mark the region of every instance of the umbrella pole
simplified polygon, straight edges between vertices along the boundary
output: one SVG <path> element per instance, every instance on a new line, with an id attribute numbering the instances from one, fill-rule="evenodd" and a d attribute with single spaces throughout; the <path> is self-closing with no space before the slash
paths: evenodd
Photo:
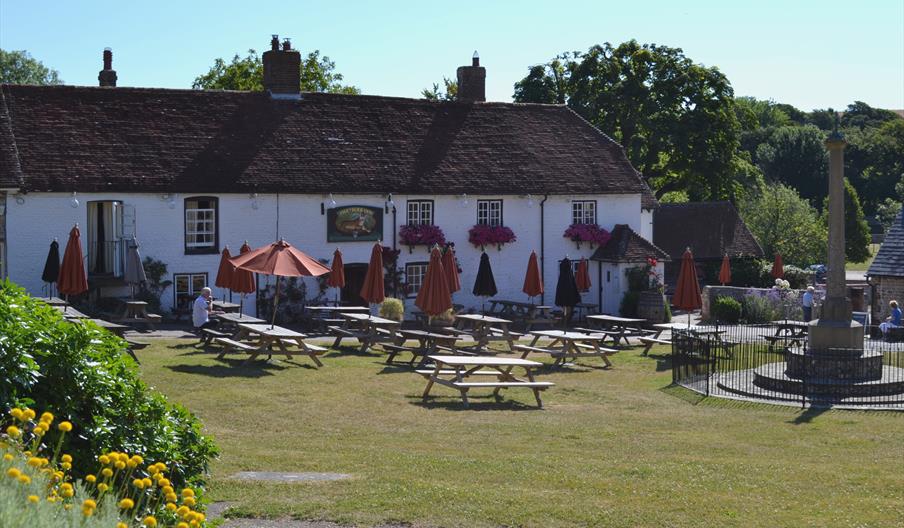
<path id="1" fill-rule="evenodd" d="M 243 305 L 245 294 L 246 293 L 242 293 L 240 297 L 240 318 L 243 317 Z"/>
<path id="2" fill-rule="evenodd" d="M 277 310 L 279 298 L 279 277 L 277 276 L 275 280 L 275 284 L 276 290 L 274 299 L 273 312 L 271 323 L 271 329 L 273 329 L 275 325 L 275 321 Z"/>

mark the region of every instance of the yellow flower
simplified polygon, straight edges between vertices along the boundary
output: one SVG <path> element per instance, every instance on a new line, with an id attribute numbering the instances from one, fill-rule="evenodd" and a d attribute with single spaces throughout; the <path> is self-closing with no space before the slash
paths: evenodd
<path id="1" fill-rule="evenodd" d="M 153 516 L 148 516 L 144 518 L 143 523 L 146 527 L 153 528 L 157 526 L 157 521 L 155 517 Z"/>
<path id="2" fill-rule="evenodd" d="M 131 458 L 131 460 L 135 462 L 136 466 L 137 465 L 143 464 L 144 461 L 142 457 L 138 455 L 133 455 Z"/>
<path id="3" fill-rule="evenodd" d="M 24 416 L 26 420 L 30 420 L 34 419 L 36 415 L 34 411 L 30 408 L 26 408 L 23 412 L 23 416 Z"/>
<path id="4" fill-rule="evenodd" d="M 143 483 L 146 488 L 148 488 L 152 485 L 152 481 L 148 478 L 146 476 L 143 480 Z"/>
<path id="5" fill-rule="evenodd" d="M 51 423 L 54 419 L 54 415 L 48 412 L 43 412 L 40 418 L 41 423 L 42 422 Z"/>
<path id="6" fill-rule="evenodd" d="M 195 495 L 194 491 L 190 488 L 184 488 L 181 493 L 183 497 L 194 497 Z"/>
<path id="7" fill-rule="evenodd" d="M 41 459 L 37 457 L 32 457 L 28 459 L 27 464 L 29 466 L 36 468 L 41 466 Z"/>
<path id="8" fill-rule="evenodd" d="M 29 495 L 28 497 L 28 501 L 32 503 L 38 503 L 40 499 L 39 498 L 37 495 Z"/>
<path id="9" fill-rule="evenodd" d="M 7 427 L 6 432 L 9 437 L 13 438 L 17 438 L 21 435 L 21 431 L 15 426 L 10 425 L 12 426 Z"/>
<path id="10" fill-rule="evenodd" d="M 177 510 L 176 512 L 180 517 L 183 516 L 191 510 L 186 506 L 180 506 Z"/>
<path id="11" fill-rule="evenodd" d="M 105 477 L 111 477 L 113 473 L 113 471 L 109 468 L 104 468 L 101 472 L 101 474 Z"/>
<path id="12" fill-rule="evenodd" d="M 89 517 L 93 515 L 94 511 L 94 509 L 86 507 L 82 507 L 82 512 L 84 516 Z"/>
<path id="13" fill-rule="evenodd" d="M 121 461 L 117 461 L 115 464 L 115 467 L 119 470 L 125 469 L 126 465 L 125 463 Z"/>
<path id="14" fill-rule="evenodd" d="M 162 477 L 157 480 L 158 486 L 162 487 L 171 485 L 171 482 L 167 479 Z"/>
<path id="15" fill-rule="evenodd" d="M 85 480 L 90 483 L 95 483 L 96 481 L 96 476 L 92 474 L 88 474 L 87 476 L 86 474 Z"/>
<path id="16" fill-rule="evenodd" d="M 163 494 L 167 494 L 174 493 L 174 489 L 170 486 L 168 485 L 164 485 L 161 490 Z"/>
<path id="17" fill-rule="evenodd" d="M 188 524 L 184 522 L 179 522 L 181 523 L 178 523 L 176 528 L 189 528 L 189 526 Z"/>
<path id="18" fill-rule="evenodd" d="M 118 505 L 120 509 L 128 510 L 134 507 L 134 503 L 131 499 L 125 498 L 120 501 Z"/>
<path id="19" fill-rule="evenodd" d="M 99 491 L 104 492 L 109 489 L 109 486 L 108 485 L 104 483 L 101 483 L 97 485 Z"/>
<path id="20" fill-rule="evenodd" d="M 128 528 L 128 526 L 126 523 L 122 522 L 118 522 L 116 526 L 116 528 Z"/>
<path id="21" fill-rule="evenodd" d="M 12 454 L 8 453 L 5 453 L 3 457 L 4 460 L 9 461 L 13 459 L 14 458 Z"/>
<path id="22" fill-rule="evenodd" d="M 18 408 L 14 408 L 10 410 L 10 415 L 12 415 L 16 420 L 20 420 L 20 421 L 24 419 L 24 416 L 22 410 Z"/>
<path id="23" fill-rule="evenodd" d="M 98 459 L 99 463 L 100 463 L 103 465 L 107 465 L 109 462 L 109 457 L 106 455 L 101 455 Z"/>
<path id="24" fill-rule="evenodd" d="M 183 500 L 183 504 L 184 504 L 190 507 L 195 505 L 196 503 L 194 497 L 184 497 Z"/>
<path id="25" fill-rule="evenodd" d="M 45 428 L 40 427 L 36 427 L 33 429 L 33 433 L 37 436 L 43 436 L 46 432 Z"/>
<path id="26" fill-rule="evenodd" d="M 173 512 L 177 510 L 177 508 L 176 504 L 172 502 L 168 502 L 165 507 L 167 510 L 168 511 Z"/>
<path id="27" fill-rule="evenodd" d="M 64 454 L 61 456 L 61 460 L 62 462 L 71 463 L 73 459 L 72 458 L 69 454 Z"/>
<path id="28" fill-rule="evenodd" d="M 18 477 L 18 481 L 23 484 L 27 485 L 31 483 L 31 479 L 28 475 L 22 474 L 21 473 Z"/>
<path id="29" fill-rule="evenodd" d="M 143 489 L 144 487 L 144 483 L 142 479 L 138 478 L 137 478 L 132 481 L 133 486 L 139 489 Z"/>
<path id="30" fill-rule="evenodd" d="M 166 495 L 165 493 L 165 498 L 167 501 L 174 502 L 178 500 L 178 496 L 174 493 L 167 493 Z"/>
<path id="31" fill-rule="evenodd" d="M 97 507 L 97 505 L 95 501 L 91 499 L 87 499 L 83 501 L 83 507 L 88 507 L 92 508 L 92 509 Z"/>
<path id="32" fill-rule="evenodd" d="M 58 429 L 63 432 L 68 432 L 72 430 L 72 425 L 71 423 L 67 421 L 63 421 L 58 424 Z"/>
<path id="33" fill-rule="evenodd" d="M 15 468 L 9 468 L 7 471 L 7 475 L 11 478 L 17 478 L 21 473 L 19 469 Z"/>
<path id="34" fill-rule="evenodd" d="M 72 466 L 71 463 L 67 462 L 62 462 L 61 467 L 65 470 L 70 470 Z"/>
<path id="35" fill-rule="evenodd" d="M 152 465 L 148 467 L 148 473 L 152 475 L 153 475 L 159 472 L 159 470 L 156 465 Z"/>
<path id="36" fill-rule="evenodd" d="M 73 497 L 74 493 L 74 490 L 70 487 L 71 488 L 61 490 L 61 496 L 65 498 L 69 498 Z"/>

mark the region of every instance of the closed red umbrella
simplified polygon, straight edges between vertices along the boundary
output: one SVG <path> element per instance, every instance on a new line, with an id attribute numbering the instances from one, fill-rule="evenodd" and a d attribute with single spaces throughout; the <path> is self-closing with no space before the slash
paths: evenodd
<path id="1" fill-rule="evenodd" d="M 689 248 L 683 254 L 676 288 L 672 300 L 672 304 L 681 309 L 688 311 L 688 322 L 690 319 L 690 311 L 700 308 L 702 303 L 695 265 L 692 254 Z"/>
<path id="2" fill-rule="evenodd" d="M 311 257 L 284 241 L 279 241 L 245 253 L 233 258 L 231 262 L 236 268 L 258 273 L 286 277 L 313 276 L 319 276 L 329 272 L 330 270 Z M 279 299 L 279 281 L 277 277 L 272 321 L 271 326 L 275 323 L 276 311 Z"/>
<path id="3" fill-rule="evenodd" d="M 83 256 L 80 239 L 80 232 L 77 223 L 70 232 L 59 273 L 57 290 L 60 294 L 69 295 L 78 295 L 87 291 L 88 286 Z"/>
<path id="4" fill-rule="evenodd" d="M 346 283 L 344 271 L 344 264 L 340 250 L 337 248 L 334 253 L 331 269 L 327 282 L 328 286 L 340 289 L 344 287 Z M 337 290 L 337 305 L 339 301 L 340 294 Z"/>
<path id="5" fill-rule="evenodd" d="M 582 258 L 578 265 L 577 272 L 575 278 L 577 287 L 580 292 L 586 292 L 590 290 L 591 284 L 589 273 L 589 266 L 586 259 Z"/>
<path id="6" fill-rule="evenodd" d="M 243 302 L 246 294 L 254 293 L 256 290 L 256 286 L 253 272 L 243 269 L 238 269 L 234 268 L 232 273 L 231 286 L 232 291 L 241 294 L 240 301 L 240 314 L 243 314 Z M 244 255 L 252 250 L 246 241 L 240 248 L 240 255 Z"/>
<path id="7" fill-rule="evenodd" d="M 230 261 L 231 255 L 227 246 L 223 249 L 215 282 L 215 286 L 220 288 L 232 290 L 232 280 L 235 268 Z"/>
<path id="8" fill-rule="evenodd" d="M 525 293 L 530 297 L 541 295 L 544 291 L 544 284 L 540 272 L 536 253 L 532 251 L 529 260 L 526 274 L 522 290 Z"/>
<path id="9" fill-rule="evenodd" d="M 776 279 L 783 278 L 784 274 L 783 267 L 782 257 L 780 253 L 776 253 L 774 263 L 771 272 L 772 277 Z"/>
<path id="10" fill-rule="evenodd" d="M 460 290 L 461 288 L 460 278 L 458 272 L 458 267 L 456 261 L 453 247 L 449 246 L 446 250 L 442 257 L 442 264 L 444 273 L 450 294 L 452 294 Z"/>
<path id="11" fill-rule="evenodd" d="M 376 304 L 382 303 L 385 298 L 384 285 L 384 275 L 381 245 L 378 243 L 373 246 L 371 257 L 360 295 L 367 303 Z"/>
<path id="12" fill-rule="evenodd" d="M 436 316 L 452 308 L 452 300 L 439 249 L 434 246 L 424 279 L 414 304 L 429 316 Z"/>
<path id="13" fill-rule="evenodd" d="M 722 286 L 731 282 L 731 278 L 730 263 L 727 253 L 723 258 L 720 270 L 718 279 Z"/>

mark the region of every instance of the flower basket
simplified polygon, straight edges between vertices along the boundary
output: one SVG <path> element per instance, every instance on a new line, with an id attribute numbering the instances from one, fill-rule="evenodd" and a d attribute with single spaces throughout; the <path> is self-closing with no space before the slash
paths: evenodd
<path id="1" fill-rule="evenodd" d="M 487 245 L 496 245 L 498 250 L 502 250 L 502 245 L 516 241 L 516 236 L 510 228 L 503 226 L 491 226 L 483 224 L 478 224 L 469 229 L 469 243 L 484 250 Z"/>
<path id="2" fill-rule="evenodd" d="M 563 237 L 568 238 L 577 243 L 579 250 L 582 242 L 590 243 L 591 250 L 594 246 L 594 244 L 605 245 L 611 237 L 611 234 L 606 230 L 602 228 L 597 224 L 572 224 L 564 232 Z"/>
<path id="3" fill-rule="evenodd" d="M 444 233 L 438 226 L 432 225 L 402 225 L 399 232 L 400 243 L 409 246 L 410 253 L 415 245 L 424 245 L 431 248 L 434 244 L 444 246 L 446 241 Z"/>

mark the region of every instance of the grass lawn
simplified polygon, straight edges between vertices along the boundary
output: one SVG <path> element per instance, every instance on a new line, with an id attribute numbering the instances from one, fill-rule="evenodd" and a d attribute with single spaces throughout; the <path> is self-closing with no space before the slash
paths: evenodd
<path id="1" fill-rule="evenodd" d="M 320 370 L 309 368 L 307 359 L 243 368 L 222 363 L 184 341 L 157 341 L 141 352 L 143 378 L 199 415 L 223 452 L 213 466 L 209 498 L 233 503 L 233 516 L 290 516 L 367 525 L 395 521 L 430 526 L 478 527 L 501 526 L 559 527 L 570 526 L 900 526 L 904 515 L 904 414 L 839 411 L 812 411 L 711 399 L 701 401 L 684 389 L 666 388 L 670 381 L 665 348 L 654 349 L 649 358 L 640 356 L 639 349 L 616 354 L 612 371 L 586 367 L 544 372 L 538 379 L 557 383 L 544 394 L 545 409 L 536 411 L 530 390 L 509 390 L 501 402 L 474 392 L 471 410 L 463 410 L 456 392 L 436 386 L 432 402 L 423 406 L 419 400 L 426 381 L 406 369 L 384 366 L 380 356 L 328 353 Z M 340 472 L 355 475 L 351 480 L 300 484 L 253 483 L 230 480 L 232 473 L 251 470 Z"/>
<path id="2" fill-rule="evenodd" d="M 880 245 L 878 244 L 870 244 L 870 256 L 865 262 L 859 263 L 846 262 L 845 269 L 848 271 L 867 271 L 879 249 Z"/>

